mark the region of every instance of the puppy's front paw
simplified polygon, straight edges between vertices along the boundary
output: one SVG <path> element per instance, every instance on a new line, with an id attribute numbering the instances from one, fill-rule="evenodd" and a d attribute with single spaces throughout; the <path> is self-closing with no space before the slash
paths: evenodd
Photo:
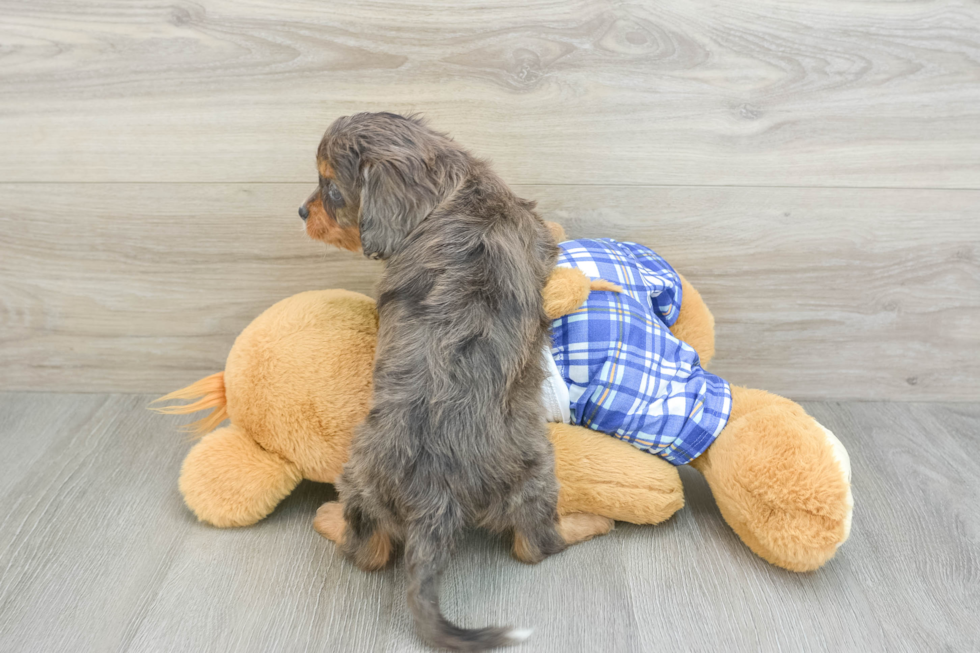
<path id="1" fill-rule="evenodd" d="M 327 502 L 320 506 L 313 522 L 314 529 L 322 536 L 333 541 L 339 545 L 343 543 L 345 526 L 343 515 L 343 505 L 339 502 Z"/>

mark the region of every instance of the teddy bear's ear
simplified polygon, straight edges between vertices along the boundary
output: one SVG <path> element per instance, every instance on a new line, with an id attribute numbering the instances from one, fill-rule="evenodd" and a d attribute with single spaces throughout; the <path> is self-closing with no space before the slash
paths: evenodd
<path id="1" fill-rule="evenodd" d="M 550 221 L 545 221 L 545 225 L 550 232 L 552 237 L 556 243 L 560 243 L 566 240 L 566 234 L 564 228 L 558 223 Z"/>

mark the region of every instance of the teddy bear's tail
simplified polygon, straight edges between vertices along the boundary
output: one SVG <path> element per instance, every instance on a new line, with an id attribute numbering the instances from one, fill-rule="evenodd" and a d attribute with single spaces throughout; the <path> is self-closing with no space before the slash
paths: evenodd
<path id="1" fill-rule="evenodd" d="M 228 417 L 224 379 L 224 372 L 218 372 L 202 379 L 186 387 L 156 399 L 153 403 L 178 399 L 198 399 L 190 404 L 153 407 L 150 409 L 163 414 L 188 414 L 207 409 L 211 409 L 211 413 L 205 417 L 181 428 L 186 431 L 191 433 L 197 438 L 201 437 L 215 428 Z"/>

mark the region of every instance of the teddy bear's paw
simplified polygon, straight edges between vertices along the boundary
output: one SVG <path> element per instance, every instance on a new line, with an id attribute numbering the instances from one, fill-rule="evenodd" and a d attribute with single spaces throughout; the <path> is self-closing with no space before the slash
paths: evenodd
<path id="1" fill-rule="evenodd" d="M 573 268 L 558 267 L 553 269 L 545 287 L 542 291 L 545 312 L 550 319 L 556 319 L 574 311 L 583 304 L 588 297 L 590 290 L 590 279 L 580 270 Z"/>
<path id="2" fill-rule="evenodd" d="M 842 443 L 829 429 L 818 423 L 831 448 L 834 458 L 838 465 L 842 475 L 846 482 L 847 487 L 846 504 L 847 510 L 844 520 L 844 532 L 838 546 L 848 539 L 851 530 L 853 507 L 853 497 L 851 489 L 851 468 L 848 454 Z"/>
<path id="3" fill-rule="evenodd" d="M 622 287 L 612 282 L 599 278 L 591 281 L 590 286 L 590 291 L 605 291 L 617 293 L 625 293 Z"/>
<path id="4" fill-rule="evenodd" d="M 561 516 L 559 524 L 559 532 L 569 545 L 585 541 L 597 536 L 609 533 L 614 527 L 614 521 L 608 517 L 587 513 L 572 513 Z"/>
<path id="5" fill-rule="evenodd" d="M 314 529 L 322 536 L 334 542 L 339 545 L 343 543 L 345 524 L 343 516 L 343 505 L 339 502 L 327 502 L 320 506 L 317 512 L 313 522 Z"/>
<path id="6" fill-rule="evenodd" d="M 835 437 L 797 404 L 770 394 L 735 387 L 733 391 L 733 405 L 740 403 L 741 413 L 725 427 L 702 461 L 694 464 L 705 475 L 722 515 L 749 548 L 774 565 L 800 572 L 817 569 L 831 559 L 849 534 L 853 507 L 850 483 L 850 466 L 846 451 Z"/>

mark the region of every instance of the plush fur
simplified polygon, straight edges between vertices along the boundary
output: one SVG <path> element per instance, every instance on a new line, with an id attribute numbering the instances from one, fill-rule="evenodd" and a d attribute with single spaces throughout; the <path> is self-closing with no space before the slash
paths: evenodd
<path id="1" fill-rule="evenodd" d="M 246 447 L 220 429 L 204 436 L 186 458 L 179 483 L 186 503 L 201 521 L 220 527 L 251 525 L 267 515 L 295 483 L 291 468 L 310 480 L 333 482 L 346 459 L 355 425 L 367 415 L 376 333 L 376 311 L 371 298 L 341 290 L 306 292 L 279 302 L 257 318 L 234 342 L 220 386 L 212 380 L 195 391 L 181 393 L 187 399 L 223 390 L 209 405 L 213 411 L 227 410 L 234 433 L 257 444 Z M 691 464 L 704 474 L 726 521 L 753 551 L 774 565 L 797 571 L 815 570 L 829 560 L 847 536 L 852 507 L 849 478 L 820 425 L 792 402 L 763 391 L 733 387 L 733 416 L 714 444 Z M 658 524 L 683 507 L 683 488 L 676 468 L 663 460 L 609 436 L 575 426 L 552 424 L 549 428 L 560 486 L 559 513 L 588 513 L 637 524 Z M 698 294 L 685 291 L 678 323 L 703 336 L 700 344 L 689 342 L 706 361 L 705 343 L 714 343 L 711 315 Z M 571 304 L 548 293 L 571 292 L 583 297 L 590 281 L 579 274 L 577 284 L 545 287 L 545 303 L 555 306 Z M 174 413 L 193 413 L 199 404 L 171 407 Z M 255 450 L 265 451 L 264 464 L 256 464 Z M 337 540 L 343 529 L 320 533 Z"/>
<path id="2" fill-rule="evenodd" d="M 250 525 L 266 516 L 303 478 L 333 484 L 347 459 L 354 426 L 367 414 L 378 325 L 375 302 L 364 295 L 341 290 L 305 292 L 269 307 L 239 335 L 228 357 L 225 371 L 161 399 L 203 396 L 202 400 L 185 406 L 162 407 L 159 411 L 175 413 L 211 408 L 212 414 L 191 427 L 202 434 L 229 416 L 233 425 L 207 434 L 185 459 L 180 484 L 182 494 L 200 519 L 221 527 Z M 316 352 L 316 364 L 309 364 L 311 352 Z"/>
<path id="3" fill-rule="evenodd" d="M 683 275 L 679 275 L 682 283 L 682 309 L 675 324 L 671 327 L 671 331 L 676 337 L 692 346 L 698 354 L 703 367 L 707 367 L 715 354 L 714 331 L 714 318 L 701 297 L 699 292 L 691 285 Z"/>
<path id="4" fill-rule="evenodd" d="M 826 433 L 797 403 L 764 391 L 732 386 L 733 410 L 729 423 L 709 449 L 691 463 L 708 479 L 722 514 L 738 535 L 755 553 L 777 565 L 795 571 L 813 570 L 814 560 L 828 560 L 847 536 L 852 506 L 848 480 L 828 446 Z M 785 433 L 794 433 L 796 437 L 786 438 Z"/>

